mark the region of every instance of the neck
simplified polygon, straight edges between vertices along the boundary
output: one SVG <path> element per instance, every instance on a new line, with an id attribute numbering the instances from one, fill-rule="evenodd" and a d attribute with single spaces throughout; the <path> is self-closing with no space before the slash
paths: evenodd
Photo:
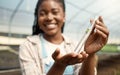
<path id="1" fill-rule="evenodd" d="M 62 43 L 64 39 L 63 40 L 62 34 L 52 35 L 48 35 L 44 34 L 43 37 L 48 41 L 54 44 L 58 44 Z"/>

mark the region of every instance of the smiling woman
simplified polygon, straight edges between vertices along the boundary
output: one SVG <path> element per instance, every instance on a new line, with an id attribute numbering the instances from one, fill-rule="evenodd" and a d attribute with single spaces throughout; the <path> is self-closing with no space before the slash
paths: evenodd
<path id="1" fill-rule="evenodd" d="M 63 25 L 65 19 L 64 15 L 65 17 L 65 13 L 64 13 L 62 8 L 60 7 L 61 6 L 55 3 L 53 2 L 55 1 L 43 1 L 45 2 L 41 4 L 39 9 L 38 10 L 38 23 L 41 30 L 43 30 L 44 33 L 48 35 L 54 35 L 61 32 L 61 27 L 62 29 Z"/>
<path id="2" fill-rule="evenodd" d="M 68 38 L 63 34 L 63 30 L 65 21 L 65 5 L 64 0 L 38 0 L 35 11 L 34 15 L 35 17 L 33 28 L 33 34 L 32 36 L 28 36 L 26 41 L 20 46 L 19 56 L 22 72 L 25 75 L 41 75 L 45 74 L 50 75 L 90 75 L 96 75 L 97 56 L 96 55 L 95 53 L 101 49 L 106 43 L 109 35 L 109 32 L 103 21 L 103 19 L 100 15 L 96 21 L 95 19 L 94 27 L 92 30 L 91 34 L 84 45 L 84 51 L 83 51 L 80 53 L 75 53 L 75 50 L 74 52 L 76 42 Z M 95 33 L 94 30 L 94 29 L 96 29 Z M 90 21 L 93 22 L 93 20 Z"/>
<path id="3" fill-rule="evenodd" d="M 76 43 L 74 44 L 77 44 L 77 42 L 71 40 L 74 40 L 79 40 L 81 37 L 82 33 L 85 29 L 89 23 L 90 18 L 92 18 L 96 15 L 102 15 L 104 19 L 104 23 L 108 26 L 108 28 L 110 31 L 110 36 L 108 42 L 108 43 L 112 44 L 116 44 L 119 45 L 120 43 L 120 35 L 118 35 L 120 32 L 119 20 L 118 20 L 120 16 L 119 17 L 120 7 L 120 0 L 95 0 L 97 1 L 90 0 L 86 1 L 82 0 L 65 0 L 66 8 L 66 10 L 62 9 L 64 11 L 65 15 L 65 20 L 63 24 L 63 26 L 66 26 L 61 28 L 62 38 L 63 42 L 61 42 L 61 40 L 54 41 L 56 40 L 56 38 L 50 39 L 52 38 L 50 34 L 49 37 L 43 36 L 45 35 L 43 31 L 41 32 L 42 27 L 38 27 L 41 25 L 45 26 L 43 27 L 45 29 L 46 27 L 47 31 L 45 30 L 48 33 L 54 35 L 56 35 L 52 33 L 56 33 L 57 26 L 60 21 L 57 20 L 59 19 L 55 19 L 55 22 L 49 20 L 54 18 L 53 16 L 52 18 L 54 12 L 59 12 L 59 10 L 56 10 L 58 5 L 55 5 L 52 1 L 52 5 L 54 5 L 54 7 L 52 11 L 52 14 L 50 13 L 47 18 L 48 22 L 47 21 L 38 25 L 38 14 L 39 16 L 41 12 L 42 14 L 41 10 L 35 12 L 35 21 L 34 18 L 34 12 L 35 6 L 38 0 L 0 0 L 0 40 L 1 38 L 0 44 L 17 44 L 17 45 L 23 42 L 23 40 L 17 38 L 25 37 L 30 35 L 31 35 L 33 22 L 34 20 L 34 27 L 33 29 L 35 33 L 32 35 L 34 36 L 38 35 L 39 39 L 38 47 L 35 47 L 34 51 L 33 48 L 28 50 L 27 50 L 26 54 L 22 53 L 25 55 L 27 60 L 29 57 L 27 58 L 27 52 L 28 53 L 30 53 L 32 54 L 29 54 L 31 59 L 33 53 L 33 59 L 34 58 L 38 57 L 39 59 L 33 62 L 38 62 L 38 60 L 42 61 L 40 56 L 42 56 L 42 53 L 44 50 L 44 48 L 42 52 L 41 49 L 43 47 L 39 44 L 41 44 L 41 38 L 43 39 L 43 42 L 45 42 L 45 48 L 48 55 L 46 56 L 52 58 L 50 59 L 44 59 L 47 60 L 47 61 L 52 59 L 54 61 L 52 57 L 51 57 L 54 52 L 57 48 L 60 48 L 60 54 L 64 55 L 71 52 L 73 50 L 74 50 L 75 45 L 70 43 L 65 41 L 65 37 L 68 36 L 66 37 L 73 38 L 69 40 Z M 102 49 L 103 52 L 117 52 L 120 50 L 116 47 L 118 46 L 108 46 L 108 45 L 103 48 Z M 11 15 L 20 1 L 23 1 L 18 10 L 14 15 L 13 19 L 11 23 L 11 28 L 9 23 L 11 19 L 9 18 L 13 15 Z M 27 42 L 30 41 L 29 43 L 32 45 L 36 43 L 28 37 Z M 43 14 L 50 11 L 47 10 L 47 12 L 44 4 L 45 12 L 43 9 Z M 12 34 L 12 37 L 10 38 L 8 37 L 8 33 L 13 33 Z M 25 44 L 24 48 L 31 48 L 31 46 L 26 46 Z M 41 52 L 36 52 L 34 55 L 33 52 L 37 50 L 35 49 L 39 49 L 36 51 L 41 51 Z M 40 4 L 39 3 L 37 8 L 36 6 L 36 10 L 38 10 Z M 40 64 L 40 67 L 38 67 L 39 65 L 38 63 L 37 69 L 40 68 L 42 64 Z M 74 70 L 75 74 L 77 72 L 78 74 L 78 71 Z M 10 32 L 9 32 L 9 28 L 12 31 Z M 49 40 L 53 42 L 54 43 L 49 42 Z M 73 72 L 73 69 L 71 69 L 71 72 Z M 37 40 L 36 37 L 34 41 Z M 75 66 L 76 70 L 77 68 L 76 67 L 76 63 Z M 52 67 L 50 65 L 50 67 L 48 70 Z M 25 67 L 25 71 L 29 72 L 27 71 Z M 63 29 L 64 27 L 64 32 L 63 33 Z M 39 37 L 40 34 L 42 37 Z M 67 48 L 65 51 L 64 48 Z M 44 70 L 44 67 L 41 69 Z M 44 22 L 46 19 L 45 17 Z M 15 37 L 16 38 L 11 38 L 13 37 Z M 62 4 L 59 5 L 62 6 Z M 51 7 L 49 6 L 48 6 L 49 8 Z M 49 64 L 47 63 L 46 63 L 47 65 Z M 70 48 L 67 47 L 69 46 Z M 69 52 L 64 52 L 67 51 Z M 37 73 L 40 71 L 36 72 Z M 39 48 L 40 45 L 40 49 Z"/>

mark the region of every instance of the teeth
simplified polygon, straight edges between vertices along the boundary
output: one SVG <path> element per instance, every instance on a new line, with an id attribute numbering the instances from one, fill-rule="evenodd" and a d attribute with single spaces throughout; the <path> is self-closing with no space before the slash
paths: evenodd
<path id="1" fill-rule="evenodd" d="M 47 24 L 46 27 L 51 28 L 55 28 L 57 26 L 54 24 Z"/>

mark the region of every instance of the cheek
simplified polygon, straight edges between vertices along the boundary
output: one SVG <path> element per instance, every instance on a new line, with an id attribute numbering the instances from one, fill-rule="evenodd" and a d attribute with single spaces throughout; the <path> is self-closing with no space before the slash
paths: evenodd
<path id="1" fill-rule="evenodd" d="M 38 18 L 38 22 L 39 26 L 41 26 L 43 22 L 43 19 L 42 18 Z"/>
<path id="2" fill-rule="evenodd" d="M 59 16 L 57 17 L 60 22 L 63 23 L 65 22 L 65 18 L 63 16 Z"/>
<path id="3" fill-rule="evenodd" d="M 64 26 L 62 25 L 66 22 L 65 21 L 64 17 L 62 17 L 59 19 L 60 21 L 61 26 Z"/>

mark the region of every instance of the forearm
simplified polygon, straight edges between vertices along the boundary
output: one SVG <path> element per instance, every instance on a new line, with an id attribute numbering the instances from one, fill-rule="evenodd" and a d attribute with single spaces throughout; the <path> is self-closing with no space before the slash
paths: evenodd
<path id="1" fill-rule="evenodd" d="M 47 74 L 48 75 L 63 75 L 64 71 L 66 67 L 66 66 L 60 64 L 54 63 L 53 65 Z"/>
<path id="2" fill-rule="evenodd" d="M 80 71 L 79 75 L 94 75 L 95 73 L 95 68 L 97 65 L 97 59 L 98 59 L 96 54 L 90 54 L 92 55 L 88 56 L 88 58 L 83 62 L 82 67 Z"/>

